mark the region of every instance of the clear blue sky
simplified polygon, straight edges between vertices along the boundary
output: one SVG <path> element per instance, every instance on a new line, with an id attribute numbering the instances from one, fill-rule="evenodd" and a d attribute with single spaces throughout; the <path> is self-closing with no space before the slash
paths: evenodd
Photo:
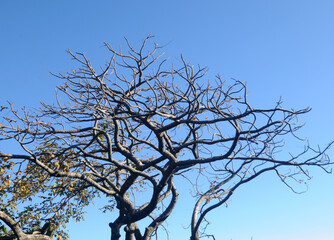
<path id="1" fill-rule="evenodd" d="M 107 51 L 102 47 L 105 41 L 116 47 L 124 43 L 122 37 L 127 36 L 131 42 L 139 42 L 148 34 L 152 32 L 156 37 L 156 42 L 166 46 L 166 55 L 176 62 L 181 53 L 194 64 L 208 65 L 212 76 L 219 72 L 225 79 L 234 78 L 247 82 L 250 100 L 253 105 L 260 107 L 272 106 L 282 95 L 285 107 L 300 108 L 310 106 L 314 109 L 301 120 L 307 123 L 299 134 L 308 138 L 311 144 L 324 146 L 334 138 L 334 106 L 333 102 L 334 54 L 334 0 L 241 0 L 178 1 L 144 0 L 140 1 L 118 0 L 105 1 L 69 0 L 30 1 L 2 0 L 0 4 L 0 106 L 7 100 L 11 100 L 18 106 L 37 106 L 40 100 L 48 102 L 54 101 L 54 88 L 58 81 L 50 75 L 49 71 L 57 73 L 72 70 L 73 62 L 64 51 L 69 48 L 74 51 L 84 51 L 94 61 L 103 63 L 107 56 Z M 309 191 L 301 195 L 295 195 L 276 179 L 269 174 L 242 188 L 234 195 L 227 208 L 222 208 L 208 217 L 212 224 L 207 230 L 216 234 L 216 240 L 250 240 L 253 235 L 253 240 L 332 240 L 334 235 L 334 175 L 322 175 L 320 171 L 312 171 L 314 178 L 309 184 Z M 108 222 L 112 220 L 110 215 L 101 215 L 90 208 L 85 222 L 74 223 L 69 226 L 71 240 L 92 239 L 110 239 Z M 190 217 L 185 215 L 191 210 L 186 204 L 180 204 L 169 222 L 171 240 L 181 240 L 189 238 L 189 229 L 183 228 L 188 226 Z M 291 145 L 291 151 L 301 150 L 301 145 Z"/>

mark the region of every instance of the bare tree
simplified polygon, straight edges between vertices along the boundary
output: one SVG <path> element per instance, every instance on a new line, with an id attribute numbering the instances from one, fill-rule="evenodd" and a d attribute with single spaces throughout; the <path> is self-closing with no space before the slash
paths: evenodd
<path id="1" fill-rule="evenodd" d="M 106 65 L 97 70 L 84 54 L 68 52 L 80 66 L 70 73 L 55 75 L 64 81 L 58 88 L 56 105 L 42 104 L 41 108 L 32 112 L 15 110 L 11 104 L 8 108 L 12 115 L 4 116 L 0 131 L 1 141 L 15 140 L 24 152 L 19 154 L 1 152 L 2 165 L 7 164 L 15 176 L 22 174 L 21 179 L 3 175 L 3 181 L 13 180 L 2 189 L 14 195 L 14 189 L 25 186 L 39 175 L 40 179 L 28 188 L 36 190 L 15 199 L 17 204 L 29 197 L 40 197 L 42 189 L 50 195 L 28 212 L 31 216 L 37 210 L 43 220 L 56 219 L 65 212 L 70 217 L 81 217 L 82 209 L 73 206 L 86 206 L 97 194 L 111 201 L 103 207 L 105 212 L 116 208 L 119 216 L 109 224 L 112 240 L 120 239 L 122 226 L 125 232 L 125 239 L 147 240 L 152 238 L 161 224 L 169 217 L 178 201 L 179 192 L 174 179 L 183 178 L 192 184 L 196 204 L 189 219 L 191 232 L 190 239 L 196 240 L 205 235 L 206 216 L 211 211 L 224 204 L 240 186 L 269 171 L 273 172 L 288 186 L 293 188 L 293 181 L 299 183 L 309 178 L 308 168 L 314 166 L 329 172 L 328 165 L 332 164 L 325 152 L 329 146 L 322 150 L 314 149 L 307 145 L 302 153 L 283 158 L 278 157 L 277 152 L 284 149 L 284 139 L 289 136 L 301 141 L 294 133 L 300 128 L 298 116 L 307 113 L 309 109 L 296 110 L 283 108 L 280 101 L 270 109 L 256 109 L 247 102 L 246 84 L 237 80 L 225 81 L 219 76 L 209 81 L 205 79 L 206 68 L 190 66 L 181 56 L 180 67 L 171 66 L 166 59 L 162 60 L 159 45 L 148 46 L 149 35 L 138 50 L 134 49 L 126 39 L 128 49 L 124 52 L 114 50 L 109 44 L 105 44 L 112 56 Z M 145 219 L 150 222 L 143 228 L 138 227 L 138 221 Z M 66 211 L 75 208 L 75 214 Z M 19 220 L 23 215 L 16 213 Z M 57 202 L 57 207 L 49 204 Z"/>

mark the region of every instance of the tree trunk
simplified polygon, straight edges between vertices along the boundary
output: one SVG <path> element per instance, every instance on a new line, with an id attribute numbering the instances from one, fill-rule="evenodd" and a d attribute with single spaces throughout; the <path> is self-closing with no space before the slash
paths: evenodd
<path id="1" fill-rule="evenodd" d="M 136 223 L 132 223 L 128 225 L 127 225 L 124 230 L 125 230 L 126 234 L 126 240 L 142 240 L 143 238 L 138 227 Z"/>
<path id="2" fill-rule="evenodd" d="M 190 239 L 191 240 L 199 240 L 199 236 L 197 232 L 196 234 L 191 236 Z"/>
<path id="3" fill-rule="evenodd" d="M 50 236 L 39 233 L 28 234 L 22 233 L 24 234 L 20 234 L 20 236 L 14 235 L 1 236 L 0 239 L 1 240 L 16 240 L 14 239 L 21 240 L 52 240 L 54 239 Z"/>
<path id="4" fill-rule="evenodd" d="M 109 227 L 111 228 L 111 240 L 119 240 L 121 236 L 120 233 L 121 224 L 119 223 L 118 218 L 115 222 L 111 223 L 109 223 Z"/>
<path id="5" fill-rule="evenodd" d="M 19 240 L 53 240 L 53 238 L 49 236 L 42 234 L 38 232 L 34 232 L 33 234 L 25 234 L 22 236 L 17 239 Z"/>

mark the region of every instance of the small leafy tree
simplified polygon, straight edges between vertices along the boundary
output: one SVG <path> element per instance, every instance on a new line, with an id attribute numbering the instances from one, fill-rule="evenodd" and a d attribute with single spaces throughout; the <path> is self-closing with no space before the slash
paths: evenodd
<path id="1" fill-rule="evenodd" d="M 225 81 L 218 75 L 214 80 L 205 80 L 206 68 L 193 67 L 181 57 L 181 66 L 170 65 L 166 59 L 161 60 L 160 49 L 156 43 L 149 47 L 150 35 L 137 51 L 126 39 L 128 49 L 124 52 L 115 50 L 108 44 L 104 44 L 112 55 L 106 65 L 97 70 L 84 54 L 68 52 L 80 66 L 66 74 L 55 75 L 64 81 L 58 88 L 56 105 L 43 104 L 36 111 L 17 110 L 11 105 L 2 108 L 3 115 L 0 130 L 0 142 L 15 141 L 18 145 L 18 153 L 12 153 L 0 148 L 1 210 L 0 219 L 13 230 L 8 233 L 6 226 L 1 226 L 3 238 L 12 236 L 22 239 L 15 228 L 19 228 L 21 232 L 31 232 L 46 222 L 49 229 L 42 228 L 44 235 L 67 238 L 63 228 L 70 219 L 83 219 L 84 210 L 97 196 L 107 200 L 102 210 L 106 212 L 117 210 L 118 216 L 109 223 L 112 240 L 120 239 L 122 226 L 125 232 L 125 239 L 150 239 L 171 214 L 178 200 L 180 186 L 174 181 L 179 178 L 186 179 L 192 184 L 195 202 L 193 213 L 189 218 L 191 240 L 196 240 L 205 235 L 206 214 L 225 203 L 239 187 L 267 172 L 274 172 L 281 181 L 293 189 L 294 182 L 300 183 L 309 178 L 308 167 L 318 167 L 328 172 L 327 166 L 332 164 L 325 152 L 329 146 L 322 150 L 314 149 L 307 145 L 301 153 L 284 158 L 276 153 L 284 149 L 284 138 L 291 137 L 300 140 L 294 133 L 300 128 L 298 116 L 307 113 L 309 109 L 296 110 L 283 108 L 280 101 L 270 109 L 259 109 L 251 106 L 247 100 L 246 85 L 238 80 Z M 147 226 L 140 228 L 137 221 L 146 220 Z M 6 221 L 7 216 L 14 221 Z"/>

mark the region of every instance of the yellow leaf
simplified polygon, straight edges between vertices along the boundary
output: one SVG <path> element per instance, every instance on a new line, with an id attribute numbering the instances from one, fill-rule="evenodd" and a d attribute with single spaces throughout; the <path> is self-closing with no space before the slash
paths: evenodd
<path id="1" fill-rule="evenodd" d="M 58 162 L 55 163 L 56 169 L 59 169 L 60 166 Z"/>
<path id="2" fill-rule="evenodd" d="M 10 187 L 11 181 L 12 180 L 8 180 L 8 182 L 7 180 L 5 184 L 8 188 L 9 185 Z"/>
<path id="3" fill-rule="evenodd" d="M 8 157 L 3 157 L 4 160 L 8 160 L 10 158 Z"/>

